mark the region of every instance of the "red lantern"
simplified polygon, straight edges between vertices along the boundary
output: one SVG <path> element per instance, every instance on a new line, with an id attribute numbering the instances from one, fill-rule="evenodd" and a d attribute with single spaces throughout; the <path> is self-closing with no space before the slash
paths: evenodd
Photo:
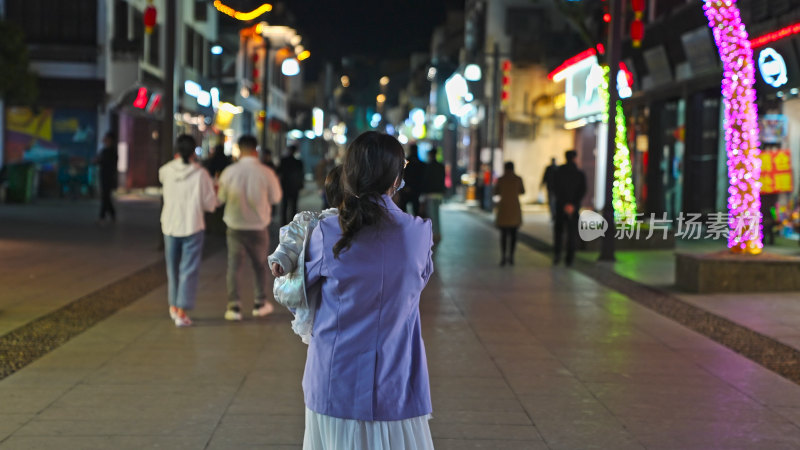
<path id="1" fill-rule="evenodd" d="M 644 11 L 645 5 L 645 0 L 632 0 L 632 9 L 634 13 L 639 13 Z"/>
<path id="2" fill-rule="evenodd" d="M 633 46 L 638 48 L 641 44 L 644 34 L 644 23 L 639 19 L 634 19 L 631 24 L 631 37 L 633 42 Z"/>
<path id="3" fill-rule="evenodd" d="M 145 32 L 148 34 L 151 34 L 156 24 L 157 11 L 156 10 L 152 3 L 152 0 L 148 0 L 148 4 L 144 11 L 143 20 L 145 28 Z"/>

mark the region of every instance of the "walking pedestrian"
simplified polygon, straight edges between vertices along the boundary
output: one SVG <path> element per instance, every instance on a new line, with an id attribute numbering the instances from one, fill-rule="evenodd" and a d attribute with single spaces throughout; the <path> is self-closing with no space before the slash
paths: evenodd
<path id="1" fill-rule="evenodd" d="M 433 240 L 436 245 L 441 239 L 441 229 L 439 209 L 443 199 L 445 190 L 445 178 L 446 174 L 444 165 L 437 160 L 438 149 L 434 148 L 428 151 L 427 158 L 427 162 L 424 167 L 422 188 L 424 199 L 424 217 L 431 219 L 433 234 Z"/>
<path id="2" fill-rule="evenodd" d="M 225 203 L 224 221 L 227 226 L 226 236 L 228 255 L 228 262 L 226 278 L 228 301 L 224 319 L 235 321 L 242 320 L 242 314 L 239 288 L 243 258 L 247 256 L 254 272 L 254 296 L 253 317 L 261 317 L 270 314 L 275 307 L 268 301 L 266 287 L 267 257 L 269 249 L 269 240 L 268 227 L 271 221 L 271 207 L 281 201 L 282 192 L 280 184 L 274 171 L 259 161 L 256 137 L 245 135 L 238 140 L 241 155 L 238 161 L 225 169 L 219 179 L 218 198 L 221 203 Z"/>
<path id="3" fill-rule="evenodd" d="M 282 225 L 288 224 L 291 219 L 298 211 L 298 204 L 299 193 L 303 187 L 304 183 L 304 165 L 300 158 L 298 146 L 293 145 L 288 148 L 288 154 L 281 159 L 279 168 L 280 184 L 283 191 L 282 216 Z"/>
<path id="4" fill-rule="evenodd" d="M 578 235 L 579 209 L 586 192 L 586 176 L 576 165 L 577 152 L 571 149 L 565 153 L 566 163 L 558 168 L 556 175 L 556 217 L 554 223 L 554 264 L 559 264 L 561 256 L 565 231 L 566 229 L 566 257 L 565 262 L 567 266 L 571 266 L 574 260 Z"/>
<path id="5" fill-rule="evenodd" d="M 101 204 L 98 223 L 102 225 L 106 222 L 107 214 L 111 223 L 115 222 L 116 218 L 116 214 L 112 199 L 113 192 L 117 187 L 118 179 L 118 156 L 116 138 L 113 132 L 107 132 L 103 138 L 103 145 L 96 159 L 99 168 L 99 172 L 101 199 Z"/>
<path id="6" fill-rule="evenodd" d="M 496 225 L 500 230 L 501 259 L 500 266 L 513 265 L 517 234 L 518 230 L 522 223 L 522 214 L 519 196 L 525 193 L 522 177 L 514 174 L 514 163 L 509 161 L 504 164 L 504 173 L 497 181 L 494 187 L 494 195 L 500 196 L 496 216 Z"/>
<path id="7" fill-rule="evenodd" d="M 191 136 L 183 134 L 176 139 L 176 158 L 159 168 L 159 180 L 163 187 L 163 207 L 161 215 L 161 225 L 163 234 L 168 286 L 169 314 L 177 327 L 191 326 L 192 322 L 187 313 L 194 308 L 204 237 L 204 211 L 211 212 L 217 205 L 214 190 L 214 186 L 210 176 L 195 160 L 196 141 Z"/>
<path id="8" fill-rule="evenodd" d="M 429 222 L 402 212 L 390 199 L 401 184 L 405 160 L 402 145 L 392 136 L 369 130 L 350 143 L 343 161 L 344 198 L 339 216 L 322 219 L 312 233 L 307 252 L 305 280 L 309 289 L 321 289 L 321 302 L 317 311 L 303 379 L 306 414 L 304 450 L 409 449 L 433 449 L 428 421 L 432 412 L 426 356 L 421 334 L 419 307 L 420 295 L 433 270 L 431 226 Z"/>
<path id="9" fill-rule="evenodd" d="M 208 171 L 212 179 L 216 179 L 227 166 L 231 164 L 231 158 L 224 153 L 224 146 L 221 144 L 217 144 L 212 149 L 210 157 L 204 161 L 203 165 Z"/>
<path id="10" fill-rule="evenodd" d="M 409 152 L 407 157 L 408 163 L 405 169 L 404 176 L 404 188 L 400 190 L 400 209 L 407 213 L 409 204 L 411 207 L 411 213 L 415 216 L 421 216 L 420 197 L 423 187 L 424 167 L 423 163 L 419 160 L 418 149 L 416 144 L 409 145 Z"/>
<path id="11" fill-rule="evenodd" d="M 219 177 L 224 169 L 232 163 L 231 158 L 224 153 L 224 146 L 221 144 L 217 144 L 212 149 L 210 157 L 203 162 L 203 165 L 209 173 L 212 179 L 216 181 Z M 226 227 L 223 220 L 224 207 L 218 206 L 213 213 L 206 214 L 206 231 L 211 234 L 220 235 L 224 235 L 226 231 Z"/>
<path id="12" fill-rule="evenodd" d="M 551 158 L 551 163 L 545 170 L 540 187 L 545 186 L 547 193 L 547 201 L 551 216 L 551 222 L 555 221 L 556 212 L 555 187 L 556 173 L 558 169 L 558 166 L 555 158 Z"/>

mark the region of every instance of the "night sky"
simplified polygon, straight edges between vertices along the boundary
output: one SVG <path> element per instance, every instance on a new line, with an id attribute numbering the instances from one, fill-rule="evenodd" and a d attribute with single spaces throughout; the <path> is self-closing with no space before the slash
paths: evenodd
<path id="1" fill-rule="evenodd" d="M 401 57 L 409 55 L 413 51 L 429 51 L 431 35 L 434 27 L 444 23 L 448 6 L 452 9 L 463 9 L 464 0 L 291 0 L 284 3 L 294 16 L 297 28 L 303 36 L 305 47 L 311 51 L 312 57 L 308 62 L 312 77 L 328 60 L 338 65 L 343 56 L 360 55 L 382 58 Z"/>

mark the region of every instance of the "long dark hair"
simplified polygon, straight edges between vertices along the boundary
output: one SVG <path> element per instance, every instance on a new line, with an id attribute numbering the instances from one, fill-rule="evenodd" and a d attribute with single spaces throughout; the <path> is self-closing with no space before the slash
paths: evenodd
<path id="1" fill-rule="evenodd" d="M 354 237 L 363 227 L 378 224 L 387 217 L 385 208 L 380 197 L 389 190 L 402 175 L 405 159 L 402 145 L 392 136 L 372 131 L 368 131 L 357 137 L 349 146 L 346 152 L 342 166 L 342 185 L 343 200 L 340 208 L 339 221 L 343 236 L 333 247 L 334 256 L 338 258 L 340 253 L 349 248 Z"/>
<path id="2" fill-rule="evenodd" d="M 177 137 L 176 142 L 177 153 L 180 154 L 184 164 L 189 164 L 192 155 L 194 155 L 196 147 L 197 147 L 195 139 L 191 136 L 186 134 L 182 134 Z"/>

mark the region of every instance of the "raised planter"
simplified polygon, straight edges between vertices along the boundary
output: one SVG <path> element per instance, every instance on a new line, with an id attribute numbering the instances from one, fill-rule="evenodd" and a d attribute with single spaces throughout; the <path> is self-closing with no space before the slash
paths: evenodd
<path id="1" fill-rule="evenodd" d="M 717 253 L 700 254 L 676 253 L 676 287 L 686 291 L 696 293 L 800 291 L 800 258 L 764 253 L 757 255 L 746 255 L 734 254 L 728 251 L 715 252 Z"/>

